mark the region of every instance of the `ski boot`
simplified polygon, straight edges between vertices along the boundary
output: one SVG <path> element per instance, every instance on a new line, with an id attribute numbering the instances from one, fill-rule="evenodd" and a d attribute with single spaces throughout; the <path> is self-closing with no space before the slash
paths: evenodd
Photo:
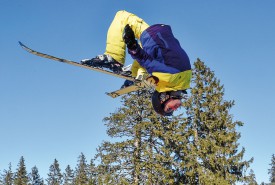
<path id="1" fill-rule="evenodd" d="M 130 65 L 122 67 L 122 72 L 121 70 L 120 74 L 126 76 L 131 76 L 132 72 L 131 71 L 132 64 L 130 64 Z"/>
<path id="2" fill-rule="evenodd" d="M 105 68 L 109 69 L 115 73 L 119 74 L 122 70 L 123 65 L 118 62 L 109 55 L 103 54 L 104 55 L 99 55 L 94 58 L 90 59 L 87 59 L 81 60 L 81 64 L 90 66 L 95 67 L 101 68 Z"/>

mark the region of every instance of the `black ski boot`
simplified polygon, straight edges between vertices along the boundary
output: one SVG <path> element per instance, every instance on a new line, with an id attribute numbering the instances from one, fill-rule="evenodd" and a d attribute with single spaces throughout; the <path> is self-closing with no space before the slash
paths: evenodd
<path id="1" fill-rule="evenodd" d="M 99 55 L 94 58 L 91 59 L 87 59 L 81 60 L 81 64 L 87 65 L 89 66 L 101 68 L 105 68 L 109 69 L 115 73 L 120 73 L 122 70 L 123 65 L 118 62 L 109 55 L 103 54 L 104 55 Z"/>

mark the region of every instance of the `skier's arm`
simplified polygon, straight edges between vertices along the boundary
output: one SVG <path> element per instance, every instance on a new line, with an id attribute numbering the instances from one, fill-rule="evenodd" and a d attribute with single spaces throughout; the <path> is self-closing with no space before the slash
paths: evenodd
<path id="1" fill-rule="evenodd" d="M 123 34 L 123 39 L 128 49 L 129 54 L 131 54 L 133 59 L 136 59 L 139 63 L 142 66 L 146 68 L 147 64 L 152 61 L 152 58 L 142 49 L 141 48 L 137 42 L 137 41 L 135 38 L 134 32 L 133 31 L 129 25 L 127 24 L 124 29 Z"/>
<path id="2" fill-rule="evenodd" d="M 150 64 L 151 63 L 153 62 L 153 58 L 149 55 L 138 45 L 134 50 L 128 49 L 128 53 L 131 55 L 133 59 L 137 60 L 139 64 L 143 67 L 147 69 Z"/>
<path id="3" fill-rule="evenodd" d="M 124 29 L 123 35 L 123 39 L 128 49 L 129 54 L 133 57 L 132 58 L 137 60 L 140 65 L 146 69 L 148 73 L 152 74 L 154 72 L 162 72 L 173 73 L 180 72 L 176 69 L 165 65 L 163 61 L 158 61 L 154 59 L 145 51 L 140 47 L 135 38 L 134 33 L 130 26 L 128 25 L 126 25 Z M 157 52 L 157 50 L 153 50 L 156 52 Z"/>
<path id="4" fill-rule="evenodd" d="M 151 74 L 154 72 L 174 73 L 176 73 L 181 72 L 177 69 L 166 65 L 161 61 L 159 61 L 154 59 L 138 45 L 136 49 L 134 50 L 132 50 L 128 49 L 128 52 L 132 57 L 134 59 L 143 67 L 147 70 L 147 72 Z"/>

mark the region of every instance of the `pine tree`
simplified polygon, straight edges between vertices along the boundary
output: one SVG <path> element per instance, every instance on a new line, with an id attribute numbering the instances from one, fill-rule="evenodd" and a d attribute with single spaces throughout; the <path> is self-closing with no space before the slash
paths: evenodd
<path id="1" fill-rule="evenodd" d="M 269 181 L 270 179 L 270 182 L 272 185 L 275 184 L 275 156 L 273 153 L 270 165 L 272 167 L 268 170 L 268 174 L 270 175 Z"/>
<path id="2" fill-rule="evenodd" d="M 194 64 L 193 77 L 191 95 L 190 99 L 186 102 L 185 106 L 187 110 L 187 114 L 190 124 L 190 129 L 193 133 L 190 138 L 190 144 L 191 152 L 194 158 L 192 158 L 193 164 L 186 172 L 192 184 L 233 184 L 239 181 L 244 181 L 246 178 L 244 173 L 253 159 L 246 161 L 242 161 L 245 150 L 244 148 L 240 151 L 238 151 L 240 134 L 236 130 L 236 126 L 243 126 L 243 123 L 239 121 L 233 121 L 233 116 L 228 113 L 234 104 L 234 101 L 227 101 L 223 99 L 224 93 L 224 89 L 214 74 L 203 62 L 198 59 Z"/>
<path id="3" fill-rule="evenodd" d="M 2 184 L 5 185 L 13 185 L 14 183 L 14 179 L 13 177 L 14 175 L 11 169 L 12 167 L 11 163 L 9 163 L 9 167 L 8 170 L 4 170 L 2 176 Z"/>
<path id="4" fill-rule="evenodd" d="M 94 159 L 92 159 L 90 160 L 89 169 L 89 185 L 96 185 L 98 181 L 97 176 L 97 169 L 94 163 Z"/>
<path id="5" fill-rule="evenodd" d="M 75 184 L 78 185 L 87 185 L 89 182 L 89 167 L 88 167 L 85 155 L 82 152 L 78 158 L 78 162 L 76 170 L 75 179 Z"/>
<path id="6" fill-rule="evenodd" d="M 146 90 L 142 90 L 122 97 L 123 106 L 121 107 L 114 113 L 104 119 L 108 128 L 107 131 L 108 135 L 114 138 L 120 138 L 120 141 L 113 143 L 106 141 L 99 147 L 97 157 L 101 160 L 101 164 L 98 167 L 99 177 L 105 184 L 173 184 L 175 181 L 175 169 L 178 169 L 179 161 L 173 160 L 177 157 L 173 149 L 176 148 L 175 144 L 179 139 L 183 135 L 178 129 L 184 130 L 185 125 L 180 117 L 172 119 L 158 116 L 153 110 L 151 103 L 151 93 Z M 181 138 L 180 144 L 183 149 L 182 142 L 185 140 Z"/>
<path id="7" fill-rule="evenodd" d="M 64 182 L 63 185 L 74 185 L 74 172 L 71 168 L 70 165 L 68 165 L 65 170 L 65 173 L 63 175 Z"/>
<path id="8" fill-rule="evenodd" d="M 14 181 L 14 185 L 27 185 L 29 180 L 27 174 L 25 163 L 25 162 L 23 155 L 20 159 L 17 170 L 15 174 Z"/>
<path id="9" fill-rule="evenodd" d="M 44 182 L 42 178 L 40 177 L 38 169 L 35 165 L 31 170 L 31 171 L 30 175 L 29 173 L 30 185 L 44 185 Z"/>
<path id="10" fill-rule="evenodd" d="M 249 177 L 248 175 L 245 185 L 258 185 L 258 183 L 256 181 L 256 177 L 254 171 L 251 169 L 249 173 Z"/>
<path id="11" fill-rule="evenodd" d="M 131 97 L 131 95 L 123 97 L 123 106 L 110 116 L 104 119 L 108 128 L 107 132 L 110 137 L 117 138 L 122 138 L 122 141 L 112 143 L 105 141 L 98 149 L 98 153 L 97 158 L 101 159 L 101 165 L 99 165 L 99 177 L 103 182 L 101 183 L 112 184 L 120 184 L 124 182 L 128 184 L 136 184 L 141 181 L 141 165 L 142 167 L 141 156 L 142 147 L 141 144 L 141 129 L 140 125 L 142 120 L 143 109 L 141 105 L 145 103 L 144 101 L 146 98 L 142 98 L 138 96 L 138 94 L 133 93 Z"/>
<path id="12" fill-rule="evenodd" d="M 59 164 L 57 160 L 58 159 L 54 159 L 54 163 L 50 166 L 49 170 L 48 177 L 46 180 L 48 185 L 61 185 L 62 183 L 62 175 L 61 171 L 59 167 Z"/>
<path id="13" fill-rule="evenodd" d="M 233 121 L 233 116 L 228 113 L 234 104 L 234 101 L 227 101 L 223 99 L 224 93 L 223 85 L 222 87 L 212 71 L 199 60 L 194 65 L 191 94 L 189 99 L 184 104 L 182 112 L 187 115 L 181 114 L 171 117 L 161 117 L 155 114 L 151 105 L 151 96 L 150 92 L 142 90 L 127 95 L 122 97 L 122 106 L 109 116 L 103 120 L 106 122 L 108 135 L 113 138 L 119 138 L 119 141 L 113 143 L 105 141 L 98 149 L 97 157 L 101 163 L 98 167 L 99 179 L 106 184 L 233 184 L 239 181 L 245 181 L 249 177 L 244 174 L 253 159 L 246 161 L 242 160 L 245 150 L 238 151 L 240 134 L 236 131 L 236 127 L 244 125 L 239 121 Z"/>

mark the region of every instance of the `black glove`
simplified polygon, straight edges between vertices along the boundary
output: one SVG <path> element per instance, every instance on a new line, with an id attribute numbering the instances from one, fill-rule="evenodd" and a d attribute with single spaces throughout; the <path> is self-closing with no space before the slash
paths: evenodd
<path id="1" fill-rule="evenodd" d="M 136 50 L 138 46 L 138 44 L 135 38 L 135 36 L 133 31 L 129 25 L 127 24 L 124 29 L 123 35 L 123 39 L 126 44 L 128 49 L 131 50 Z"/>

